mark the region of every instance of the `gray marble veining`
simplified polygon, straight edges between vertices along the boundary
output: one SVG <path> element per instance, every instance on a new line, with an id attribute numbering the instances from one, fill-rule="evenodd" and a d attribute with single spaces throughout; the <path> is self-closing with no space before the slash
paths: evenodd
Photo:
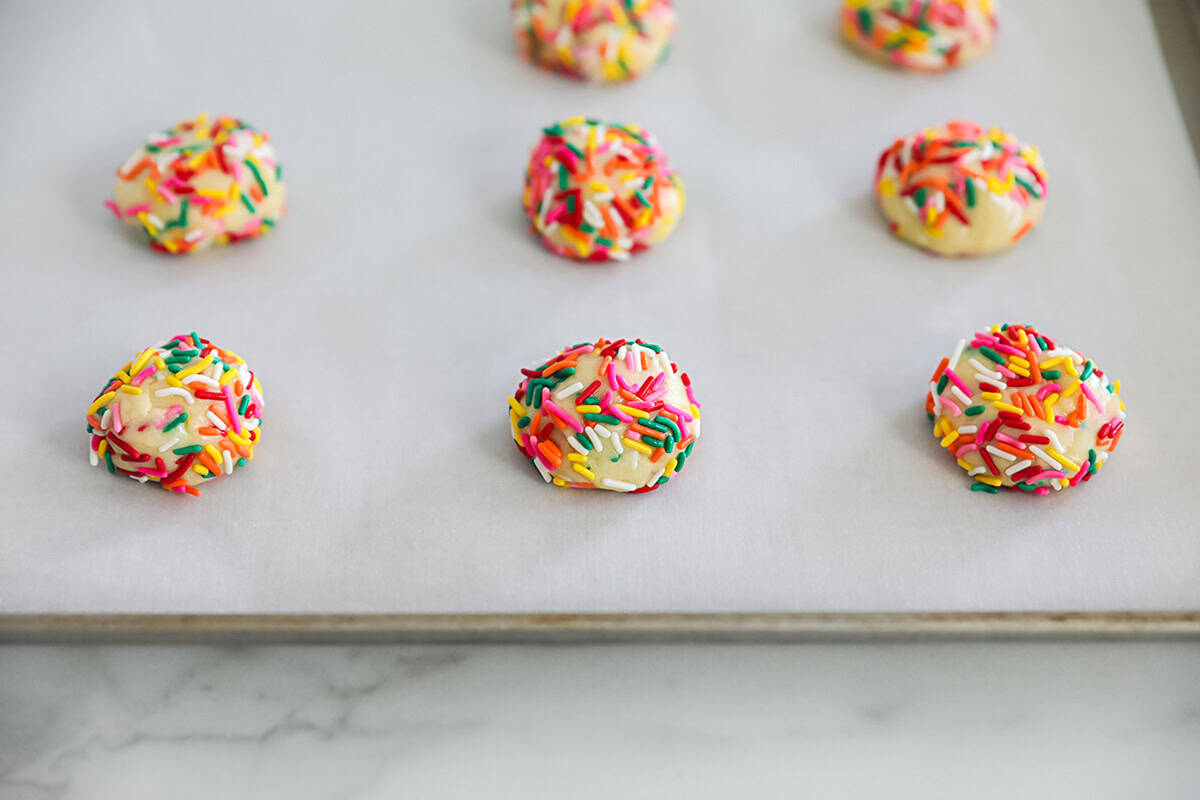
<path id="1" fill-rule="evenodd" d="M 295 647 L 232 649 L 201 647 L 0 647 L 0 799 L 149 798 L 269 798 L 520 797 L 589 798 L 644 797 L 1200 798 L 1200 645 L 1193 643 L 859 644 L 797 645 Z"/>

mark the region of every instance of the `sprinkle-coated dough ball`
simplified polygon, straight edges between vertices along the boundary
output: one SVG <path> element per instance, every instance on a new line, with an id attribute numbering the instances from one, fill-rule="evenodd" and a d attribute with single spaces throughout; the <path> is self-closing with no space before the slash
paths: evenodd
<path id="1" fill-rule="evenodd" d="M 509 403 L 513 437 L 519 450 L 529 458 L 545 481 L 561 487 L 594 488 L 636 493 L 654 490 L 682 470 L 700 434 L 700 412 L 689 380 L 659 347 L 639 340 L 601 340 L 569 347 L 534 368 L 521 370 L 524 377 Z"/>
<path id="2" fill-rule="evenodd" d="M 197 485 L 232 473 L 251 459 L 260 434 L 263 405 L 262 389 L 254 374 L 240 357 L 193 333 L 177 336 L 144 350 L 112 376 L 87 411 L 87 428 L 90 439 L 90 460 L 93 466 L 103 463 L 110 472 L 124 474 L 141 482 L 152 481 L 169 490 L 199 496 Z"/>
<path id="3" fill-rule="evenodd" d="M 187 253 L 213 245 L 234 242 L 266 233 L 285 212 L 285 191 L 281 169 L 267 135 L 259 132 L 235 118 L 223 116 L 210 120 L 203 113 L 196 119 L 180 123 L 169 129 L 148 135 L 147 140 L 117 171 L 113 199 L 105 203 L 117 217 L 145 232 L 153 249 L 174 254 Z"/>
<path id="4" fill-rule="evenodd" d="M 599 82 L 618 82 L 631 80 L 666 58 L 677 23 L 677 16 L 672 0 L 512 0 L 513 23 L 522 56 L 538 66 L 585 80 Z"/>
<path id="5" fill-rule="evenodd" d="M 909 70 L 927 72 L 939 72 L 958 66 L 983 54 L 991 48 L 998 27 L 994 0 L 843 0 L 842 27 L 845 37 L 854 47 L 870 57 Z"/>
<path id="6" fill-rule="evenodd" d="M 549 250 L 572 259 L 596 261 L 625 260 L 632 253 L 647 249 L 670 235 L 685 208 L 684 186 L 651 133 L 633 124 L 608 124 L 575 116 L 544 129 L 542 137 L 533 150 L 525 175 L 523 205 L 532 228 Z"/>
<path id="7" fill-rule="evenodd" d="M 894 234 L 915 245 L 938 254 L 950 256 L 975 256 L 995 253 L 1008 249 L 1028 233 L 1043 216 L 1047 191 L 1046 173 L 1038 150 L 997 129 L 986 130 L 973 122 L 952 121 L 941 127 L 929 129 L 894 142 L 879 158 L 875 178 L 875 194 Z"/>
<path id="8" fill-rule="evenodd" d="M 994 493 L 1004 486 L 1042 495 L 1086 482 L 1104 465 L 1123 434 L 1125 410 L 1119 395 L 1120 381 L 1114 381 L 1079 352 L 1059 344 L 1027 325 L 1004 325 L 959 341 L 952 355 L 941 362 L 933 376 L 925 405 L 941 444 L 975 480 L 972 489 Z"/>

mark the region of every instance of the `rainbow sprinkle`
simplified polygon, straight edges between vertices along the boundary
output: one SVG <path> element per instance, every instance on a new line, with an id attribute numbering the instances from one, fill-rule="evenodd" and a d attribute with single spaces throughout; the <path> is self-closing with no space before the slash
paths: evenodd
<path id="1" fill-rule="evenodd" d="M 894 142 L 879 158 L 875 174 L 875 192 L 886 215 L 892 219 L 891 229 L 900 237 L 925 248 L 952 255 L 972 255 L 1003 250 L 1018 241 L 1040 220 L 1047 194 L 1046 176 L 1038 148 L 1021 144 L 1015 137 L 996 128 L 987 130 L 974 122 L 952 121 L 941 127 L 931 128 Z M 985 228 L 996 228 L 996 232 L 970 230 L 984 214 L 989 219 Z M 901 214 L 898 198 L 907 213 Z"/>
<path id="2" fill-rule="evenodd" d="M 532 152 L 525 176 L 523 205 L 531 226 L 548 249 L 573 259 L 595 261 L 626 260 L 631 253 L 644 250 L 668 236 L 685 209 L 685 195 L 682 181 L 670 166 L 652 134 L 634 124 L 607 124 L 574 116 L 543 130 L 543 135 Z"/>
<path id="3" fill-rule="evenodd" d="M 998 25 L 993 0 L 845 0 L 841 16 L 843 33 L 849 42 L 871 56 L 909 70 L 938 72 L 955 67 L 983 53 L 991 47 Z"/>
<path id="4" fill-rule="evenodd" d="M 970 341 L 960 340 L 951 356 L 942 360 L 932 377 L 925 407 L 941 445 L 974 480 L 971 490 L 995 493 L 1003 486 L 1042 496 L 1089 480 L 1103 466 L 1124 433 L 1125 407 L 1119 396 L 1120 381 L 1109 381 L 1102 370 L 1075 350 L 1064 347 L 1027 325 L 997 325 L 987 332 L 976 332 Z"/>
<path id="5" fill-rule="evenodd" d="M 667 58 L 671 39 L 678 22 L 672 0 L 512 0 L 513 24 L 522 56 L 539 67 L 589 81 L 617 82 L 630 80 Z"/>
<path id="6" fill-rule="evenodd" d="M 700 434 L 700 411 L 687 374 L 680 372 L 661 347 L 638 340 L 600 340 L 568 347 L 535 368 L 522 370 L 523 379 L 508 403 L 512 434 L 516 447 L 527 457 L 545 481 L 560 487 L 604 489 L 639 494 L 654 490 L 682 470 Z"/>
<path id="7" fill-rule="evenodd" d="M 116 217 L 144 231 L 153 250 L 182 255 L 208 246 L 256 237 L 269 231 L 284 212 L 285 192 L 281 169 L 267 135 L 230 116 L 220 116 L 210 123 L 203 113 L 196 118 L 149 135 L 145 144 L 118 169 L 113 199 L 104 203 Z"/>
<path id="8" fill-rule="evenodd" d="M 111 378 L 87 410 L 87 431 L 90 441 L 89 460 L 94 467 L 103 462 L 111 474 L 123 474 L 143 483 L 151 481 L 173 492 L 201 495 L 196 485 L 233 472 L 251 459 L 260 436 L 263 399 L 260 383 L 240 357 L 193 333 L 180 335 L 142 351 Z"/>

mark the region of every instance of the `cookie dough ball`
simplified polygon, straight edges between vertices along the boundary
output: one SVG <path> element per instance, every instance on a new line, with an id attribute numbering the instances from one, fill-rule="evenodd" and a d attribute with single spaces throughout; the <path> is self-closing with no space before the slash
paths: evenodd
<path id="1" fill-rule="evenodd" d="M 588 81 L 617 82 L 631 80 L 666 58 L 677 23 L 673 0 L 512 0 L 512 16 L 519 47 L 523 57 L 544 69 L 560 72 Z"/>
<path id="2" fill-rule="evenodd" d="M 118 169 L 113 198 L 105 203 L 116 216 L 146 233 L 151 248 L 176 255 L 257 236 L 271 229 L 285 211 L 285 188 L 279 163 L 265 133 L 260 133 L 234 117 L 222 116 L 211 121 L 204 115 L 148 136 L 146 142 Z"/>
<path id="3" fill-rule="evenodd" d="M 974 479 L 973 490 L 995 493 L 1004 486 L 1042 495 L 1086 482 L 1104 465 L 1123 434 L 1125 410 L 1119 395 L 1120 382 L 1112 380 L 1089 359 L 1028 326 L 1003 325 L 959 342 L 950 358 L 943 359 L 933 376 L 925 405 L 941 444 Z"/>
<path id="4" fill-rule="evenodd" d="M 994 128 L 987 130 L 972 122 L 955 121 L 898 140 L 880 156 L 875 177 L 875 193 L 893 232 L 906 241 L 933 252 L 950 256 L 974 256 L 1001 252 L 1019 241 L 1042 217 L 1047 193 L 1046 176 L 1038 149 L 1021 143 L 1013 136 Z"/>
<path id="5" fill-rule="evenodd" d="M 593 488 L 635 493 L 653 490 L 681 471 L 700 434 L 700 412 L 687 374 L 681 372 L 660 347 L 640 340 L 601 340 L 569 347 L 533 369 L 522 369 L 523 379 L 509 403 L 512 434 L 518 448 L 528 457 L 546 482 L 562 487 Z"/>
<path id="6" fill-rule="evenodd" d="M 634 124 L 607 124 L 576 116 L 544 129 L 544 134 L 533 150 L 525 175 L 523 204 L 532 228 L 549 250 L 572 259 L 596 261 L 625 260 L 632 253 L 647 249 L 668 236 L 685 210 L 684 186 L 651 133 Z"/>
<path id="7" fill-rule="evenodd" d="M 845 37 L 855 48 L 874 59 L 914 71 L 940 72 L 972 60 L 990 49 L 997 30 L 997 18 L 992 0 L 845 0 L 842 12 L 842 27 Z"/>
<path id="8" fill-rule="evenodd" d="M 262 389 L 254 374 L 237 354 L 220 348 L 193 332 L 145 349 L 113 375 L 87 410 L 87 429 L 90 439 L 90 461 L 93 466 L 103 463 L 112 474 L 123 474 L 144 483 L 150 480 L 171 491 L 199 496 L 198 485 L 233 473 L 250 459 L 259 440 L 263 406 Z"/>

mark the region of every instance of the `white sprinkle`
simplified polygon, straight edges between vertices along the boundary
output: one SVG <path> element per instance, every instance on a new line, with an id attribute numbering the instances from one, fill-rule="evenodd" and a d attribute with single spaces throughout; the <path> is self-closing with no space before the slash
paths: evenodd
<path id="1" fill-rule="evenodd" d="M 638 487 L 634 484 L 609 478 L 605 478 L 600 482 L 604 487 L 622 491 L 635 491 Z"/>
<path id="2" fill-rule="evenodd" d="M 603 443 L 599 437 L 595 432 L 594 427 L 585 427 L 585 433 L 593 444 L 597 452 L 601 452 L 603 449 Z"/>
<path id="3" fill-rule="evenodd" d="M 656 484 L 658 480 L 662 477 L 665 472 L 665 466 L 652 475 L 645 485 L 648 486 L 652 486 Z"/>
<path id="4" fill-rule="evenodd" d="M 698 439 L 700 435 L 700 424 L 701 422 L 699 418 L 696 418 L 691 425 L 692 434 L 695 439 Z"/>
<path id="5" fill-rule="evenodd" d="M 949 361 L 948 368 L 954 370 L 956 369 L 966 344 L 966 339 L 960 339 L 957 344 L 955 349 Z"/>
<path id="6" fill-rule="evenodd" d="M 1029 459 L 1020 461 L 1005 470 L 1005 474 L 1010 476 L 1032 465 L 1033 461 Z"/>
<path id="7" fill-rule="evenodd" d="M 670 360 L 665 351 L 660 351 L 657 355 L 658 362 L 663 372 L 669 375 L 673 374 Z"/>
<path id="8" fill-rule="evenodd" d="M 980 474 L 986 473 L 988 471 L 986 467 L 981 465 L 971 470 L 966 473 L 970 476 L 974 476 Z"/>
<path id="9" fill-rule="evenodd" d="M 632 468 L 637 469 L 639 461 L 639 452 L 635 449 L 632 454 Z"/>
<path id="10" fill-rule="evenodd" d="M 90 465 L 94 467 L 98 465 L 99 459 L 97 452 L 89 447 L 89 461 Z"/>
<path id="11" fill-rule="evenodd" d="M 968 363 L 976 369 L 977 371 L 994 379 L 998 379 L 1002 378 L 1001 373 L 992 370 L 982 364 L 976 358 L 972 357 L 968 359 Z"/>
<path id="12" fill-rule="evenodd" d="M 556 232 L 559 227 L 559 223 L 556 221 L 544 227 L 543 233 L 548 236 Z"/>
<path id="13" fill-rule="evenodd" d="M 977 425 L 966 425 L 957 428 L 957 432 L 961 435 L 967 435 L 975 433 L 979 430 Z"/>
<path id="14" fill-rule="evenodd" d="M 583 383 L 578 381 L 554 393 L 553 397 L 557 400 L 562 399 L 579 391 L 584 388 Z"/>
<path id="15" fill-rule="evenodd" d="M 205 236 L 203 232 L 200 228 L 194 228 L 185 235 L 184 240 L 189 243 L 194 243 Z"/>
<path id="16" fill-rule="evenodd" d="M 971 400 L 957 385 L 951 384 L 951 392 L 965 404 L 969 405 L 971 404 Z"/>
<path id="17" fill-rule="evenodd" d="M 991 445 L 986 446 L 987 451 L 998 457 L 1000 457 L 1008 461 L 1015 461 L 1016 457 Z"/>
<path id="18" fill-rule="evenodd" d="M 623 361 L 625 358 L 628 349 L 628 345 L 622 345 L 618 350 L 614 360 L 617 361 Z"/>
<path id="19" fill-rule="evenodd" d="M 534 458 L 532 461 L 546 483 L 550 483 L 552 479 L 551 475 L 541 462 L 540 459 Z"/>
<path id="20" fill-rule="evenodd" d="M 213 425 L 223 431 L 227 430 L 226 424 L 210 410 L 206 411 L 206 415 Z"/>
<path id="21" fill-rule="evenodd" d="M 1062 452 L 1064 449 L 1054 430 L 1051 428 L 1047 428 L 1043 431 L 1043 435 L 1047 436 L 1058 452 Z"/>
<path id="22" fill-rule="evenodd" d="M 606 225 L 598 207 L 591 201 L 589 200 L 584 203 L 583 217 L 586 222 L 597 229 L 602 228 Z"/>
<path id="23" fill-rule="evenodd" d="M 149 477 L 145 475 L 130 474 L 129 477 L 143 484 L 149 480 Z"/>
<path id="24" fill-rule="evenodd" d="M 159 453 L 163 453 L 172 448 L 179 442 L 179 437 L 175 437 L 165 444 L 159 447 L 158 450 Z"/>
<path id="25" fill-rule="evenodd" d="M 120 173 L 127 173 L 140 161 L 144 154 L 143 151 L 140 150 L 133 153 L 124 163 L 120 169 Z"/>
<path id="26" fill-rule="evenodd" d="M 616 244 L 617 246 L 624 250 L 628 250 L 632 248 L 634 243 L 632 238 L 625 236 L 617 237 Z"/>
<path id="27" fill-rule="evenodd" d="M 982 375 L 977 373 L 975 376 L 976 380 L 982 382 L 990 382 L 995 385 L 1000 389 L 1003 390 L 1007 388 L 1007 384 L 1001 380 Z"/>
<path id="28" fill-rule="evenodd" d="M 624 450 L 623 445 L 620 440 L 620 436 L 613 434 L 610 440 L 615 450 L 619 455 L 623 454 Z"/>
<path id="29" fill-rule="evenodd" d="M 594 425 L 591 429 L 597 432 L 601 437 L 605 438 L 609 438 L 613 436 L 609 429 L 602 425 Z"/>
<path id="30" fill-rule="evenodd" d="M 609 259 L 620 261 L 627 261 L 630 257 L 629 253 L 624 251 L 610 249 L 608 253 Z"/>
<path id="31" fill-rule="evenodd" d="M 210 388 L 219 390 L 220 388 L 218 382 L 205 375 L 197 373 L 189 376 L 185 380 L 185 382 L 189 383 L 193 381 L 198 381 Z"/>
<path id="32" fill-rule="evenodd" d="M 185 389 L 176 387 L 169 387 L 155 391 L 155 397 L 161 397 L 175 395 L 180 396 L 185 398 L 189 404 L 195 403 L 195 399 L 193 395 Z"/>
<path id="33" fill-rule="evenodd" d="M 256 417 L 245 419 L 242 423 L 243 428 L 247 430 L 253 430 L 259 426 L 261 422 L 261 418 Z"/>
<path id="34" fill-rule="evenodd" d="M 933 398 L 933 413 L 936 414 L 940 411 L 941 403 L 941 399 L 935 382 L 931 382 L 929 385 L 929 391 Z"/>
<path id="35" fill-rule="evenodd" d="M 224 471 L 227 474 L 231 474 L 234 469 L 234 464 L 230 450 L 222 450 Z"/>
<path id="36" fill-rule="evenodd" d="M 1030 452 L 1051 466 L 1056 470 L 1061 470 L 1063 465 L 1055 459 L 1051 457 L 1036 445 L 1030 445 L 1029 448 Z"/>
<path id="37" fill-rule="evenodd" d="M 566 440 L 571 447 L 579 453 L 584 455 L 588 454 L 588 450 L 581 445 L 576 439 L 575 436 L 567 436 Z"/>
<path id="38" fill-rule="evenodd" d="M 101 418 L 101 429 L 106 431 L 111 429 L 112 411 L 112 407 L 110 404 L 105 410 Z"/>
<path id="39" fill-rule="evenodd" d="M 158 229 L 164 227 L 164 223 L 158 216 L 148 212 L 147 216 L 147 220 Z"/>
<path id="40" fill-rule="evenodd" d="M 592 195 L 593 202 L 600 203 L 608 203 L 614 199 L 614 194 L 611 192 L 603 192 Z"/>

